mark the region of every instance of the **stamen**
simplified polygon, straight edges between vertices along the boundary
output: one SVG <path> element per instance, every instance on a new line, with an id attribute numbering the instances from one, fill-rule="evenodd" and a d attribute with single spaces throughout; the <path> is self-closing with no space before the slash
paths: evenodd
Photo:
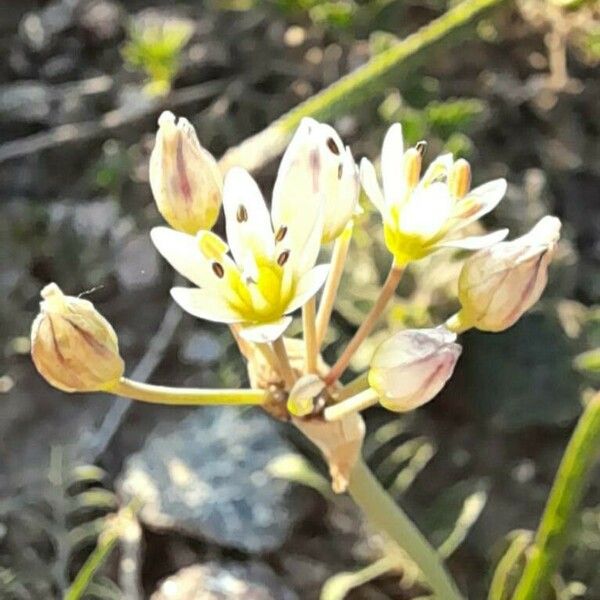
<path id="1" fill-rule="evenodd" d="M 213 262 L 212 265 L 212 269 L 215 274 L 218 278 L 223 278 L 225 273 L 224 271 L 224 267 L 218 262 Z"/>
<path id="2" fill-rule="evenodd" d="M 450 173 L 449 182 L 450 191 L 455 198 L 462 198 L 469 192 L 471 181 L 471 171 L 469 163 L 463 159 L 459 159 L 454 164 Z"/>
<path id="3" fill-rule="evenodd" d="M 275 239 L 276 242 L 280 242 L 284 239 L 286 235 L 288 230 L 287 226 L 281 225 L 276 234 Z"/>
<path id="4" fill-rule="evenodd" d="M 407 187 L 411 190 L 415 188 L 419 181 L 422 163 L 422 156 L 416 148 L 410 148 L 404 153 L 403 164 L 404 177 Z"/>
<path id="5" fill-rule="evenodd" d="M 338 167 L 338 171 L 337 173 L 338 179 L 340 179 L 342 178 L 343 170 L 343 165 L 341 162 Z"/>
<path id="6" fill-rule="evenodd" d="M 277 259 L 277 264 L 280 266 L 284 266 L 287 261 L 288 261 L 290 254 L 290 250 L 285 250 L 285 251 L 281 253 Z"/>
<path id="7" fill-rule="evenodd" d="M 248 214 L 247 210 L 244 205 L 240 204 L 238 207 L 236 214 L 236 218 L 239 223 L 246 222 L 248 219 Z"/>
<path id="8" fill-rule="evenodd" d="M 334 139 L 330 137 L 330 138 L 327 139 L 326 144 L 329 149 L 332 153 L 336 155 L 340 155 L 340 150 L 337 145 Z"/>
<path id="9" fill-rule="evenodd" d="M 427 148 L 427 142 L 425 141 L 419 141 L 415 146 L 416 149 L 422 157 L 425 153 Z"/>

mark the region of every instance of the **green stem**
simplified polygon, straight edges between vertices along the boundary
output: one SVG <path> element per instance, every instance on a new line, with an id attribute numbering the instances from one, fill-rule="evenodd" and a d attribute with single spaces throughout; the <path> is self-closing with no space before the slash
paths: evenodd
<path id="1" fill-rule="evenodd" d="M 265 129 L 228 151 L 218 163 L 224 172 L 233 166 L 241 166 L 249 170 L 254 170 L 275 158 L 283 151 L 292 133 L 304 117 L 309 116 L 323 120 L 346 113 L 378 92 L 384 90 L 388 84 L 385 78 L 393 73 L 410 58 L 414 57 L 462 26 L 481 13 L 501 3 L 505 0 L 464 0 L 436 19 L 391 47 L 375 56 L 364 65 L 339 80 L 285 114 Z"/>
<path id="2" fill-rule="evenodd" d="M 576 427 L 563 456 L 536 535 L 529 559 L 513 596 L 513 600 L 537 600 L 544 598 L 550 587 L 552 578 L 558 569 L 569 540 L 569 531 L 586 487 L 588 476 L 600 450 L 600 393 L 597 393 L 588 403 Z"/>
<path id="3" fill-rule="evenodd" d="M 118 384 L 109 392 L 128 398 L 149 403 L 171 405 L 259 405 L 264 403 L 268 395 L 266 391 L 260 390 L 214 389 L 180 388 L 175 388 L 164 386 L 152 385 L 134 381 L 123 377 Z"/>
<path id="4" fill-rule="evenodd" d="M 340 402 L 369 388 L 368 377 L 370 371 L 366 371 L 355 378 L 335 393 L 335 401 Z"/>
<path id="5" fill-rule="evenodd" d="M 352 472 L 348 489 L 351 496 L 375 527 L 388 535 L 414 562 L 420 570 L 426 582 L 439 600 L 462 600 L 462 597 L 451 577 L 446 570 L 440 556 L 421 533 L 410 519 L 394 501 L 381 485 L 363 460 L 358 460 Z"/>

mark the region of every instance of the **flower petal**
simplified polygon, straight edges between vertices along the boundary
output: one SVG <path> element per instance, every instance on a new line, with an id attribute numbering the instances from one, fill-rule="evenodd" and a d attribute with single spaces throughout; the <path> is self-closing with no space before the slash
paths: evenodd
<path id="1" fill-rule="evenodd" d="M 460 229 L 476 221 L 493 210 L 499 203 L 505 195 L 507 188 L 507 181 L 502 178 L 490 181 L 474 189 L 456 204 L 455 217 L 459 220 L 453 228 L 455 230 Z"/>
<path id="2" fill-rule="evenodd" d="M 360 179 L 364 190 L 372 203 L 382 215 L 385 215 L 386 208 L 385 201 L 376 174 L 374 166 L 367 158 L 362 158 L 360 165 Z"/>
<path id="3" fill-rule="evenodd" d="M 176 287 L 171 289 L 171 294 L 173 298 L 181 308 L 193 316 L 210 321 L 225 323 L 233 323 L 240 322 L 242 319 L 238 313 L 230 307 L 228 303 L 218 294 L 210 290 L 204 289 Z"/>
<path id="4" fill-rule="evenodd" d="M 225 179 L 223 197 L 223 205 L 225 214 L 227 239 L 234 258 L 238 265 L 242 266 L 251 258 L 262 256 L 271 259 L 274 253 L 274 237 L 268 210 L 257 184 L 247 171 L 239 167 L 234 167 L 228 171 Z"/>
<path id="5" fill-rule="evenodd" d="M 402 128 L 400 123 L 394 123 L 388 130 L 383 142 L 381 154 L 381 167 L 384 195 L 387 205 L 400 203 L 404 197 L 405 185 L 402 166 L 404 151 Z"/>
<path id="6" fill-rule="evenodd" d="M 242 324 L 239 329 L 240 336 L 248 341 L 260 343 L 267 343 L 275 340 L 280 337 L 291 323 L 292 321 L 292 317 L 285 317 L 275 322 L 257 325 L 248 325 Z"/>
<path id="7" fill-rule="evenodd" d="M 498 243 L 505 239 L 509 232 L 509 230 L 505 228 L 482 236 L 474 236 L 453 240 L 444 241 L 438 244 L 439 247 L 445 247 L 458 248 L 468 250 L 478 250 Z"/>
<path id="8" fill-rule="evenodd" d="M 317 293 L 324 283 L 329 273 L 330 264 L 322 264 L 313 268 L 304 275 L 299 281 L 296 290 L 296 294 L 286 309 L 286 313 L 291 313 L 302 306 Z"/>
<path id="9" fill-rule="evenodd" d="M 425 188 L 437 182 L 442 182 L 446 183 L 454 161 L 452 154 L 448 153 L 439 156 L 435 159 L 434 159 L 425 172 L 419 184 L 419 187 Z"/>
<path id="10" fill-rule="evenodd" d="M 202 288 L 215 289 L 219 287 L 218 280 L 215 276 L 210 262 L 204 258 L 199 249 L 196 237 L 165 227 L 156 227 L 151 230 L 151 238 L 157 250 L 171 265 L 177 271 L 193 283 Z"/>
<path id="11" fill-rule="evenodd" d="M 427 187 L 418 187 L 399 211 L 398 226 L 401 231 L 411 235 L 418 235 L 425 239 L 434 237 L 443 229 L 451 215 L 453 200 L 446 185 L 438 181 Z"/>

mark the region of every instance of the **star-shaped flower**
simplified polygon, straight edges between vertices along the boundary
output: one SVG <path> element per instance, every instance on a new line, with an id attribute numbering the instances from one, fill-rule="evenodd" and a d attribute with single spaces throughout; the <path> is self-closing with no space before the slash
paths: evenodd
<path id="1" fill-rule="evenodd" d="M 506 192 L 506 180 L 498 179 L 486 183 L 470 191 L 470 166 L 465 160 L 454 160 L 451 154 L 442 155 L 434 160 L 420 179 L 421 160 L 425 145 L 419 144 L 405 152 L 401 126 L 398 122 L 390 127 L 384 139 L 381 156 L 383 192 L 379 186 L 373 165 L 366 159 L 362 160 L 360 169 L 361 181 L 366 193 L 383 217 L 385 242 L 399 267 L 426 256 L 441 247 L 447 246 L 469 249 L 477 249 L 502 241 L 509 231 L 502 230 L 484 236 L 456 238 L 457 233 L 495 208 Z"/>

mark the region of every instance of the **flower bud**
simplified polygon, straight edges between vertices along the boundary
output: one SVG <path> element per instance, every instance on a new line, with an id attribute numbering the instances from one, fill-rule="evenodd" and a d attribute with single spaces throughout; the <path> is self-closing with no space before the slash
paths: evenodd
<path id="1" fill-rule="evenodd" d="M 40 313 L 33 322 L 31 334 L 31 352 L 33 361 L 40 374 L 53 386 L 67 392 L 101 391 L 111 389 L 123 375 L 124 363 L 119 353 L 117 336 L 109 322 L 96 310 L 91 302 L 73 296 L 65 296 L 56 284 L 51 283 L 42 290 L 41 294 L 44 299 L 40 304 Z"/>
<path id="2" fill-rule="evenodd" d="M 174 113 L 164 111 L 158 121 L 159 127 L 150 160 L 150 184 L 158 209 L 167 222 L 176 230 L 195 235 L 200 229 L 211 229 L 217 220 L 222 200 L 222 176 L 214 157 L 200 145 L 194 127 L 183 117 L 177 122 Z"/>
<path id="3" fill-rule="evenodd" d="M 559 237 L 561 225 L 560 220 L 555 217 L 546 216 L 537 223 L 529 233 L 512 241 L 499 243 L 478 252 L 465 261 L 459 279 L 459 299 L 461 303 L 461 309 L 457 316 L 457 320 L 464 324 L 485 331 L 497 332 L 509 328 L 530 308 L 538 301 L 547 283 L 547 270 L 554 253 Z"/>
<path id="4" fill-rule="evenodd" d="M 455 342 L 456 335 L 443 328 L 434 329 L 404 330 L 384 341 L 376 350 L 372 360 L 368 378 L 369 384 L 380 396 L 380 402 L 385 408 L 397 412 L 403 412 L 415 409 L 434 398 L 452 375 L 455 365 L 461 353 L 461 346 Z"/>

